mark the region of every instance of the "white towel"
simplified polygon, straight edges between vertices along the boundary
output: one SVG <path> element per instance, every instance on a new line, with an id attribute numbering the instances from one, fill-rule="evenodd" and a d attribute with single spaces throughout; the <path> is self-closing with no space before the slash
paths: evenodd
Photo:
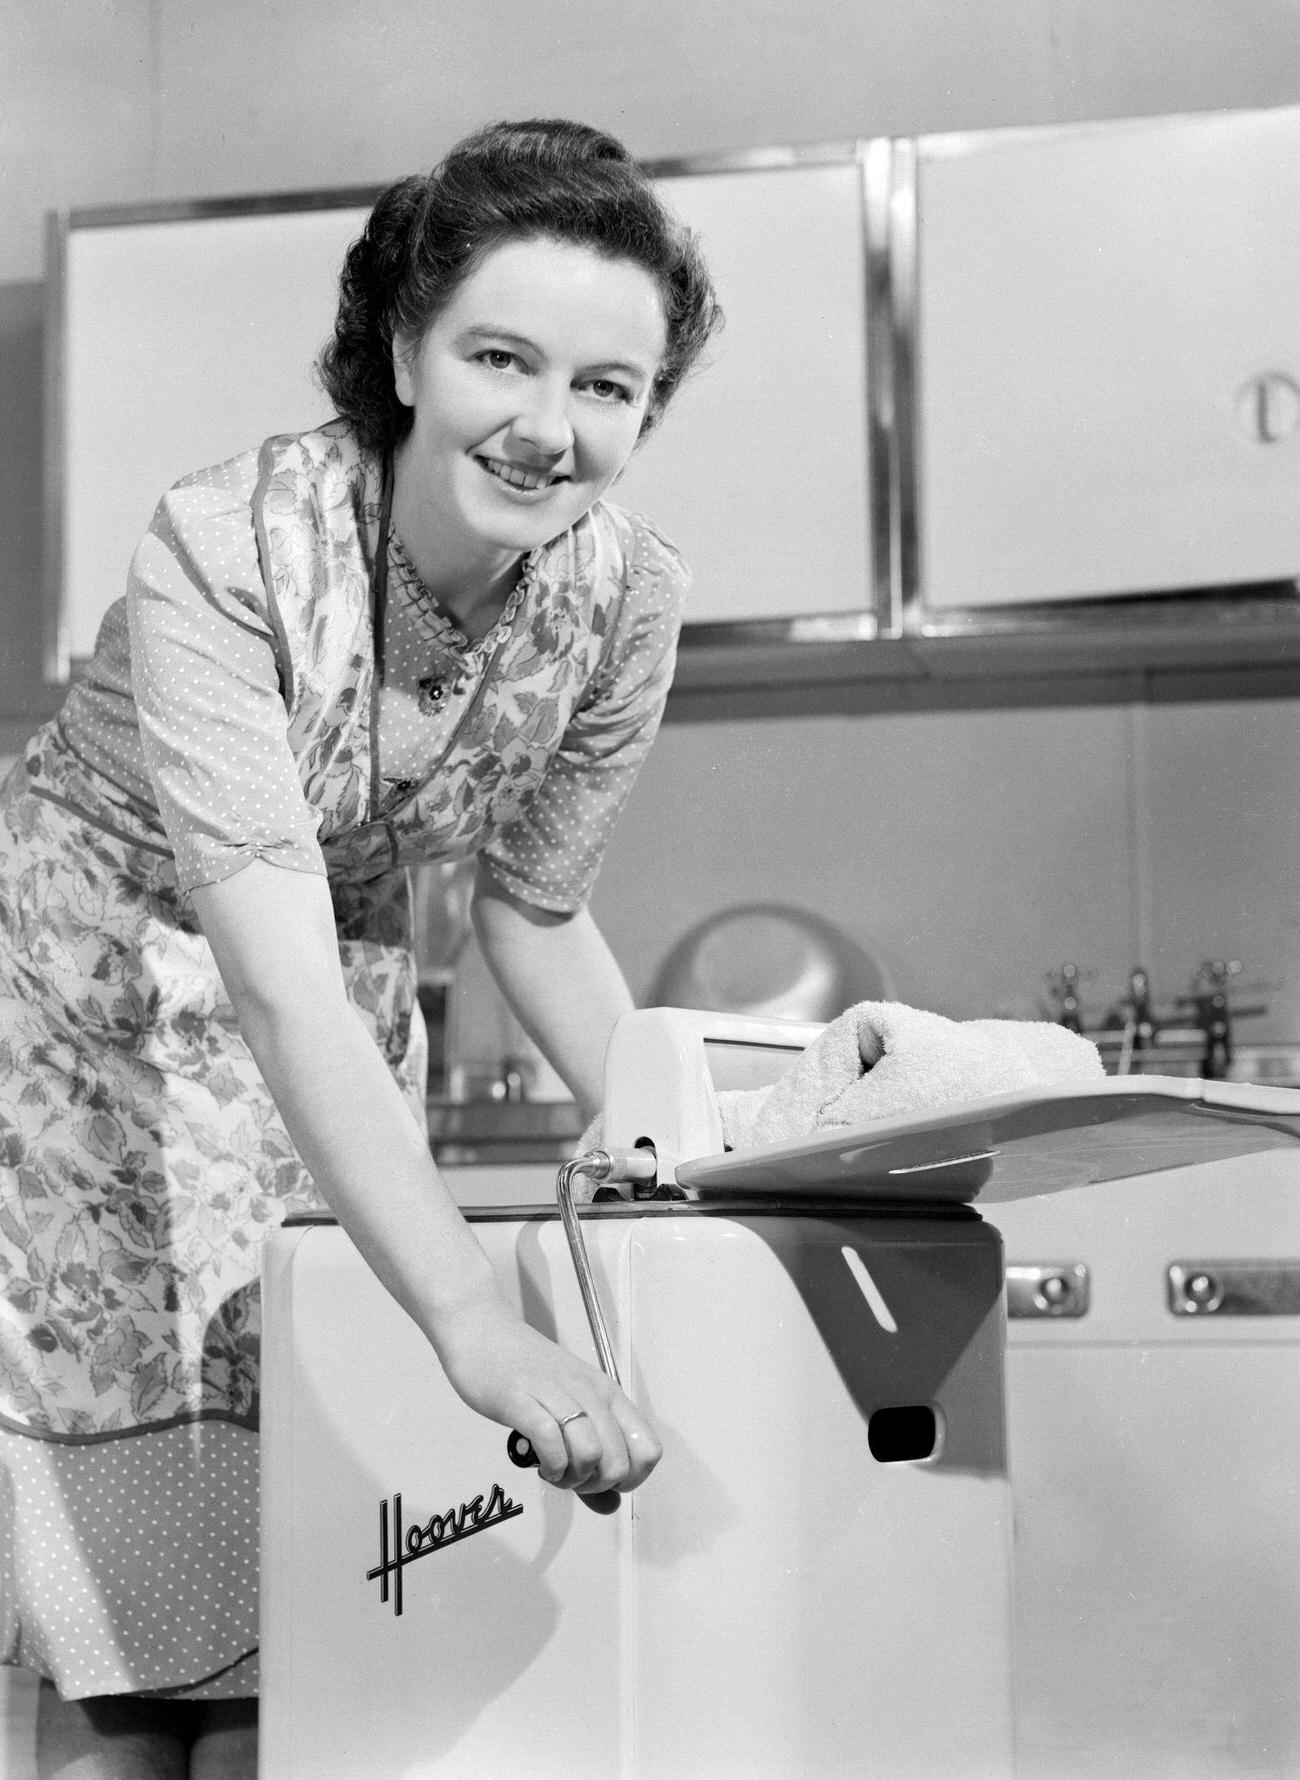
<path id="1" fill-rule="evenodd" d="M 1098 1048 L 1089 1040 L 1054 1023 L 988 1019 L 955 1021 L 935 1013 L 888 1002 L 862 1002 L 832 1021 L 791 1067 L 770 1088 L 723 1092 L 719 1096 L 726 1146 L 733 1149 L 810 1136 L 823 1129 L 912 1114 L 1022 1088 L 1103 1076 Z"/>

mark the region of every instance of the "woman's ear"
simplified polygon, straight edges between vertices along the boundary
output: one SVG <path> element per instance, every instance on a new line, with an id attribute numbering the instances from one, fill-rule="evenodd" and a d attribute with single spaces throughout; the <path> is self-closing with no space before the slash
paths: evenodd
<path id="1" fill-rule="evenodd" d="M 409 407 L 414 407 L 414 363 L 419 351 L 418 343 L 399 330 L 393 334 L 391 350 L 395 392 L 399 401 Z"/>

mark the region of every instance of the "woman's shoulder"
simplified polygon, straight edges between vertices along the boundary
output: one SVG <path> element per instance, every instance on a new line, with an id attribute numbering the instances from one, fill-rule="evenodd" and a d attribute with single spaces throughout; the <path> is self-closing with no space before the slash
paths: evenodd
<path id="1" fill-rule="evenodd" d="M 364 507 L 364 493 L 377 478 L 344 422 L 333 422 L 310 431 L 272 435 L 258 446 L 184 476 L 172 485 L 160 500 L 142 549 L 161 546 L 206 566 L 237 562 L 251 570 L 259 556 L 258 532 L 266 525 L 314 531 L 322 522 L 352 528 Z"/>
<path id="2" fill-rule="evenodd" d="M 313 534 L 323 520 L 325 530 L 345 513 L 351 525 L 357 477 L 351 474 L 361 455 L 337 424 L 307 433 L 274 435 L 256 447 L 182 477 L 165 493 L 133 558 L 129 586 L 137 594 L 169 588 L 185 602 L 200 597 L 232 613 L 268 620 L 268 552 L 291 562 L 298 533 Z"/>
<path id="3" fill-rule="evenodd" d="M 186 475 L 173 484 L 161 498 L 132 559 L 130 586 L 149 587 L 168 579 L 182 592 L 182 584 L 257 583 L 257 541 L 252 520 L 252 500 L 258 480 L 259 451 L 255 449 Z"/>
<path id="4" fill-rule="evenodd" d="M 679 604 L 690 583 L 690 570 L 678 549 L 650 519 L 639 513 L 602 500 L 593 507 L 587 517 L 596 537 L 598 554 L 605 560 L 611 580 L 622 590 L 652 597 L 657 596 L 666 604 Z"/>
<path id="5" fill-rule="evenodd" d="M 187 474 L 171 485 L 160 504 L 167 510 L 211 517 L 252 507 L 260 486 L 301 487 L 307 484 L 333 484 L 365 475 L 366 461 L 347 423 L 335 420 L 310 430 L 270 435 L 259 444 L 236 455 Z"/>
<path id="6" fill-rule="evenodd" d="M 176 480 L 163 495 L 159 504 L 159 514 L 175 521 L 216 517 L 248 506 L 257 483 L 260 448 L 255 448 L 190 473 Z"/>

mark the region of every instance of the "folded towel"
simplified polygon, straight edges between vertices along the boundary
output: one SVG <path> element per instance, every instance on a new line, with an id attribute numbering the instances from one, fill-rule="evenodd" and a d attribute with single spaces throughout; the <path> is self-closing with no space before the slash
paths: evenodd
<path id="1" fill-rule="evenodd" d="M 989 1019 L 954 1021 L 936 1013 L 887 1002 L 861 1002 L 833 1021 L 772 1087 L 720 1093 L 719 1098 L 726 1145 L 732 1149 L 811 1136 L 823 1129 L 912 1114 L 1013 1090 L 1103 1076 L 1100 1054 L 1092 1041 L 1053 1023 Z"/>

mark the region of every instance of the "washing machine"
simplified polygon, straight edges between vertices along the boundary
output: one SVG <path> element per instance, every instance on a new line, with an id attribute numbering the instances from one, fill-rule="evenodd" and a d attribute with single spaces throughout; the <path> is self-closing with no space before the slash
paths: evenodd
<path id="1" fill-rule="evenodd" d="M 1273 1106 L 1209 1104 L 1228 1084 L 1179 1083 L 1019 1096 L 736 1154 L 723 1154 L 716 1093 L 776 1078 L 815 1027 L 654 1009 L 627 1017 L 611 1043 L 603 1134 L 612 1154 L 639 1162 L 595 1203 L 574 1207 L 571 1176 L 557 1203 L 468 1212 L 504 1284 L 531 1323 L 581 1353 L 595 1350 L 657 1424 L 666 1453 L 657 1473 L 607 1517 L 541 1483 L 518 1439 L 461 1406 L 421 1338 L 330 1220 L 296 1220 L 269 1241 L 264 1279 L 262 1753 L 263 1780 L 564 1776 L 566 1780 L 782 1780 L 879 1774 L 895 1780 L 1002 1780 L 1014 1772 L 1012 1517 L 1005 1420 L 1003 1255 L 984 1206 L 1296 1141 L 1300 1098 L 1272 1089 Z"/>

